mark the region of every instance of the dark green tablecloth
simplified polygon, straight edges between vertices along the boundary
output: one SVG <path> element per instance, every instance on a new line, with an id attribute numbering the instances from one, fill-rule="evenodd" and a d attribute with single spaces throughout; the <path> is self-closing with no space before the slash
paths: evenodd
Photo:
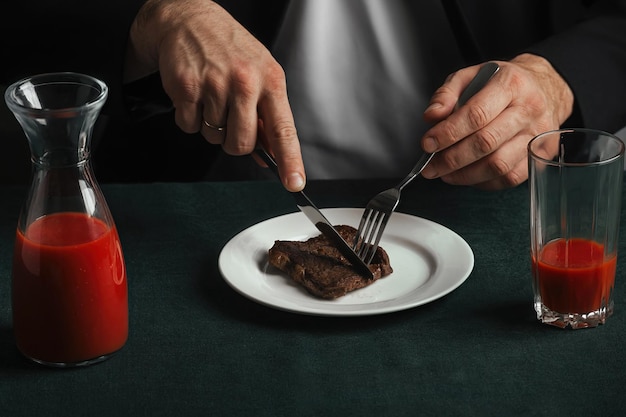
<path id="1" fill-rule="evenodd" d="M 626 409 L 626 359 L 623 353 L 626 330 L 626 302 L 623 255 L 618 264 L 615 315 L 603 326 L 589 330 L 561 330 L 537 323 L 533 312 L 529 263 L 528 199 L 526 185 L 496 194 L 421 180 L 406 188 L 399 211 L 415 214 L 445 225 L 462 236 L 474 250 L 475 268 L 467 281 L 455 291 L 432 303 L 406 311 L 370 317 L 336 318 L 297 315 L 258 305 L 233 291 L 220 276 L 216 261 L 223 245 L 238 232 L 260 221 L 295 210 L 292 199 L 276 182 L 113 185 L 103 187 L 121 236 L 128 269 L 131 322 L 131 334 L 125 348 L 107 361 L 85 369 L 61 370 L 42 368 L 23 359 L 15 348 L 11 325 L 10 292 L 11 255 L 17 214 L 26 190 L 18 187 L 0 187 L 0 416 L 106 415 L 111 416 L 417 416 L 559 416 L 622 415 Z M 322 207 L 360 207 L 385 184 L 377 182 L 322 182 L 309 185 L 310 196 Z M 620 252 L 625 254 L 626 233 L 622 233 Z"/>

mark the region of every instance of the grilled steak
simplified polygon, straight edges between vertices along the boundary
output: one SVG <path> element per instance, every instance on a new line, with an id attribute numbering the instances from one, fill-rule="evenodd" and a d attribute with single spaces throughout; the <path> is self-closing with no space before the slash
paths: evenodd
<path id="1" fill-rule="evenodd" d="M 362 276 L 354 269 L 350 263 L 324 235 L 320 235 L 303 242 L 299 241 L 276 241 L 269 251 L 269 263 L 279 269 L 285 272 L 296 282 L 305 287 L 307 291 L 316 296 L 326 299 L 333 299 L 344 295 L 349 292 L 369 285 L 378 279 L 393 273 L 388 256 L 384 249 L 379 247 L 369 267 L 373 271 L 374 279 Z M 348 242 L 352 242 L 356 235 L 356 229 L 346 225 L 334 226 L 339 234 Z"/>

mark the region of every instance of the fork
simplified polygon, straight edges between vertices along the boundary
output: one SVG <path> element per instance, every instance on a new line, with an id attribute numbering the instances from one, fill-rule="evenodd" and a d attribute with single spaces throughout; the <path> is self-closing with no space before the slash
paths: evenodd
<path id="1" fill-rule="evenodd" d="M 399 203 L 402 189 L 420 174 L 433 157 L 435 153 L 424 153 L 410 172 L 403 180 L 394 187 L 386 190 L 373 197 L 366 206 L 364 211 L 353 243 L 353 247 L 358 256 L 367 264 L 371 263 L 389 219 Z M 492 78 L 499 69 L 499 65 L 494 62 L 488 62 L 482 66 L 477 74 L 460 96 L 456 106 L 457 109 L 464 104 Z"/>
<path id="2" fill-rule="evenodd" d="M 361 218 L 357 233 L 354 240 L 353 247 L 358 256 L 368 265 L 371 261 L 378 247 L 381 237 L 389 219 L 399 203 L 402 189 L 421 173 L 421 172 L 435 154 L 433 153 L 424 153 L 420 158 L 409 174 L 397 185 L 378 194 L 369 201 Z"/>

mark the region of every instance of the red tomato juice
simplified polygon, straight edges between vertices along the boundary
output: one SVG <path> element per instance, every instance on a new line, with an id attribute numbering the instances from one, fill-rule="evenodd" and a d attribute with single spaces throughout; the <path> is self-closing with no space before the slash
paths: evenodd
<path id="1" fill-rule="evenodd" d="M 589 240 L 578 239 L 558 239 L 546 244 L 540 252 L 538 261 L 533 259 L 536 280 L 543 304 L 552 311 L 563 314 L 572 313 L 583 314 L 598 310 L 607 304 L 613 288 L 616 269 L 616 256 L 605 259 L 603 245 Z"/>
<path id="2" fill-rule="evenodd" d="M 54 363 L 73 363 L 90 360 L 115 352 L 125 344 L 128 334 L 128 301 L 126 273 L 119 237 L 115 228 L 110 228 L 100 220 L 81 213 L 57 213 L 42 217 L 31 224 L 25 232 L 17 231 L 13 267 L 13 318 L 15 337 L 19 349 L 26 356 L 40 361 Z"/>

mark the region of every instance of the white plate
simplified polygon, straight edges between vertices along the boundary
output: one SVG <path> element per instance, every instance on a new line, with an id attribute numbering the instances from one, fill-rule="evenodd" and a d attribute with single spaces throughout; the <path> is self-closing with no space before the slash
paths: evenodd
<path id="1" fill-rule="evenodd" d="M 252 226 L 233 237 L 223 248 L 219 257 L 219 268 L 227 283 L 234 289 L 246 297 L 266 306 L 297 313 L 325 316 L 360 316 L 387 313 L 411 308 L 433 301 L 451 292 L 465 281 L 473 268 L 474 258 L 471 248 L 459 235 L 434 222 L 402 213 L 394 213 L 390 219 L 380 244 L 387 252 L 394 272 L 369 286 L 349 293 L 335 300 L 324 300 L 311 295 L 282 272 L 268 264 L 268 251 L 273 245 L 275 240 L 305 240 L 320 233 L 301 212 L 297 212 L 270 219 Z M 347 208 L 321 209 L 331 223 L 357 226 L 364 209 Z"/>

